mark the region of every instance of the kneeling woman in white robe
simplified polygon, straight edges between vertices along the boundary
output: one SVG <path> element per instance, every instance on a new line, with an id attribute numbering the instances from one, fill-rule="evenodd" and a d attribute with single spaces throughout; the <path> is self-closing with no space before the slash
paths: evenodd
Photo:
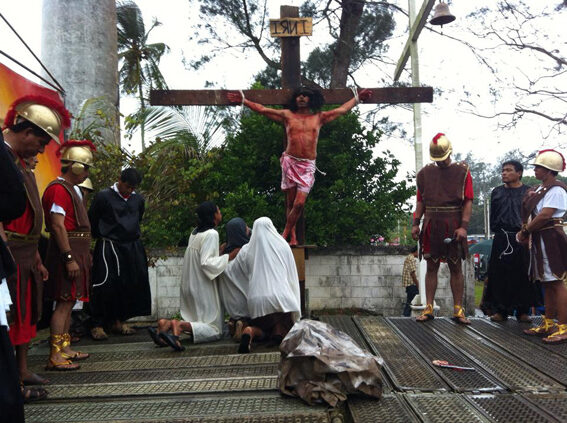
<path id="1" fill-rule="evenodd" d="M 242 259 L 249 275 L 248 297 L 248 310 L 251 318 L 250 325 L 244 329 L 239 348 L 239 353 L 245 353 L 250 352 L 250 345 L 254 337 L 271 336 L 274 341 L 281 342 L 293 325 L 300 317 L 300 290 L 297 270 L 291 249 L 288 244 L 275 228 L 271 220 L 266 217 L 261 217 L 254 222 L 251 239 L 245 251 L 241 251 Z"/>
<path id="2" fill-rule="evenodd" d="M 225 270 L 220 276 L 218 280 L 219 295 L 225 312 L 230 316 L 229 325 L 230 333 L 236 341 L 240 341 L 241 333 L 243 328 L 247 323 L 249 319 L 247 296 L 249 281 L 249 276 L 242 258 L 245 254 L 250 237 L 250 230 L 242 218 L 236 217 L 227 222 L 226 227 L 226 246 L 221 246 L 221 253 L 230 253 L 237 248 L 241 248 L 236 258 L 230 262 Z"/>
<path id="3" fill-rule="evenodd" d="M 222 214 L 215 204 L 209 201 L 201 204 L 197 209 L 199 224 L 190 236 L 188 246 L 185 253 L 181 285 L 181 305 L 180 312 L 182 317 L 181 330 L 192 332 L 194 344 L 221 339 L 223 318 L 216 279 L 226 268 L 230 259 L 234 258 L 237 253 L 238 249 L 232 251 L 230 255 L 226 254 L 219 256 L 219 234 L 214 228 L 222 221 Z"/>

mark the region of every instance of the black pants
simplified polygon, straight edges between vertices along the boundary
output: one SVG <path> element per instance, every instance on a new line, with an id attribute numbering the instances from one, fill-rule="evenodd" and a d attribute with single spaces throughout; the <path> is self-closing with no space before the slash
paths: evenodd
<path id="1" fill-rule="evenodd" d="M 415 285 L 410 285 L 406 287 L 406 293 L 407 295 L 406 302 L 403 313 L 403 316 L 408 317 L 411 315 L 411 303 L 414 298 L 419 292 L 418 287 Z"/>
<path id="2" fill-rule="evenodd" d="M 19 376 L 13 347 L 11 343 L 8 335 L 6 326 L 0 326 L 0 411 L 0 422 L 6 422 L 15 423 L 24 422 L 24 416 L 23 399 L 19 382 Z"/>

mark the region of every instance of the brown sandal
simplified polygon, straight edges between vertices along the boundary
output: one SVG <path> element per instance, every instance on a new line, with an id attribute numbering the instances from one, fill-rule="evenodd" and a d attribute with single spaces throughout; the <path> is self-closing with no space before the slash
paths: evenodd
<path id="1" fill-rule="evenodd" d="M 98 341 L 107 340 L 108 336 L 102 327 L 98 326 L 96 327 L 95 327 L 90 330 L 90 334 L 93 340 Z"/>
<path id="2" fill-rule="evenodd" d="M 21 387 L 21 391 L 24 403 L 27 403 L 35 401 L 41 400 L 47 397 L 47 391 L 43 388 L 39 387 L 33 388 L 27 387 L 22 384 Z"/>
<path id="3" fill-rule="evenodd" d="M 426 322 L 434 319 L 434 312 L 433 305 L 431 304 L 427 304 L 425 308 L 422 312 L 416 319 L 417 322 Z"/>

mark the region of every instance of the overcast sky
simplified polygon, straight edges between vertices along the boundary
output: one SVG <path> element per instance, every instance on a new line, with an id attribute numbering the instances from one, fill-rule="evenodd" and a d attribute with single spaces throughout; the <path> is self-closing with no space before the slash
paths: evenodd
<path id="1" fill-rule="evenodd" d="M 493 163 L 497 157 L 518 146 L 527 154 L 544 146 L 556 147 L 563 140 L 560 136 L 551 136 L 544 142 L 542 135 L 547 133 L 548 123 L 540 119 L 527 119 L 511 131 L 497 130 L 497 121 L 480 118 L 466 112 L 461 104 L 465 90 L 471 91 L 476 102 L 483 105 L 482 111 L 488 115 L 514 103 L 514 99 L 504 90 L 502 99 L 497 104 L 487 94 L 489 85 L 494 82 L 494 76 L 478 64 L 468 49 L 446 37 L 424 30 L 419 41 L 421 83 L 442 91 L 441 95 L 434 95 L 434 104 L 423 104 L 423 139 L 426 152 L 430 138 L 438 132 L 445 132 L 454 145 L 454 151 L 465 154 L 470 151 L 480 160 Z M 188 39 L 193 34 L 189 24 L 194 23 L 196 15 L 188 0 L 137 0 L 148 26 L 154 17 L 164 24 L 153 31 L 150 42 L 165 42 L 172 51 L 162 59 L 161 69 L 170 88 L 203 89 L 206 80 L 213 80 L 218 88 L 247 88 L 252 82 L 253 75 L 264 67 L 263 61 L 254 53 L 245 59 L 238 53 L 227 53 L 221 63 L 217 62 L 199 72 L 186 70 L 181 57 L 191 58 L 198 47 Z M 41 0 L 20 0 L 11 2 L 1 1 L 0 11 L 40 57 Z M 409 142 L 387 135 L 380 146 L 391 150 L 402 160 L 404 173 L 414 168 L 413 148 Z M 443 27 L 443 34 L 459 37 L 467 37 L 466 23 L 461 19 L 472 11 L 472 2 L 451 2 L 451 12 L 458 17 L 456 23 Z M 1 49 L 13 55 L 35 69 L 39 69 L 28 54 L 24 54 L 17 39 L 8 31 L 4 22 L 0 22 Z M 495 50 L 494 54 L 501 56 L 502 72 L 509 72 L 511 66 L 522 69 L 528 75 L 532 66 L 520 56 L 504 55 L 502 50 Z M 398 25 L 397 36 L 390 43 L 389 55 L 397 61 L 405 42 L 407 22 L 402 20 Z M 408 134 L 413 134 L 412 112 L 390 107 L 385 113 L 401 123 Z M 357 74 L 357 83 L 370 87 L 381 86 L 375 69 L 368 69 Z M 317 36 L 302 38 L 302 59 L 306 58 L 309 51 L 319 42 Z M 552 43 L 558 40 L 552 36 L 560 30 L 557 22 L 555 27 L 546 27 L 537 35 Z M 270 17 L 278 18 L 280 2 L 269 0 Z M 131 100 L 121 99 L 121 106 L 127 114 L 135 103 Z M 289 5 L 300 5 L 298 0 L 284 1 Z M 401 80 L 409 82 L 409 73 L 403 73 Z M 5 58 L 0 57 L 0 62 L 8 64 Z M 405 8 L 408 4 L 404 1 L 399 4 Z M 425 155 L 424 164 L 429 161 Z"/>

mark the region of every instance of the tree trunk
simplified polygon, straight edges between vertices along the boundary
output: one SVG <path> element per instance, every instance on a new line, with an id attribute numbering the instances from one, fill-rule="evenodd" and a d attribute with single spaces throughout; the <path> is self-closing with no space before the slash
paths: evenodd
<path id="1" fill-rule="evenodd" d="M 342 5 L 342 12 L 340 24 L 340 34 L 335 48 L 330 88 L 341 88 L 346 87 L 347 78 L 355 36 L 361 18 L 365 3 L 364 0 L 343 0 Z"/>
<path id="2" fill-rule="evenodd" d="M 141 113 L 140 114 L 141 118 L 140 125 L 140 131 L 141 137 L 142 151 L 146 150 L 145 149 L 145 105 L 143 92 L 142 77 L 141 61 L 138 57 L 138 72 L 139 70 L 138 86 L 140 102 L 140 109 Z"/>

